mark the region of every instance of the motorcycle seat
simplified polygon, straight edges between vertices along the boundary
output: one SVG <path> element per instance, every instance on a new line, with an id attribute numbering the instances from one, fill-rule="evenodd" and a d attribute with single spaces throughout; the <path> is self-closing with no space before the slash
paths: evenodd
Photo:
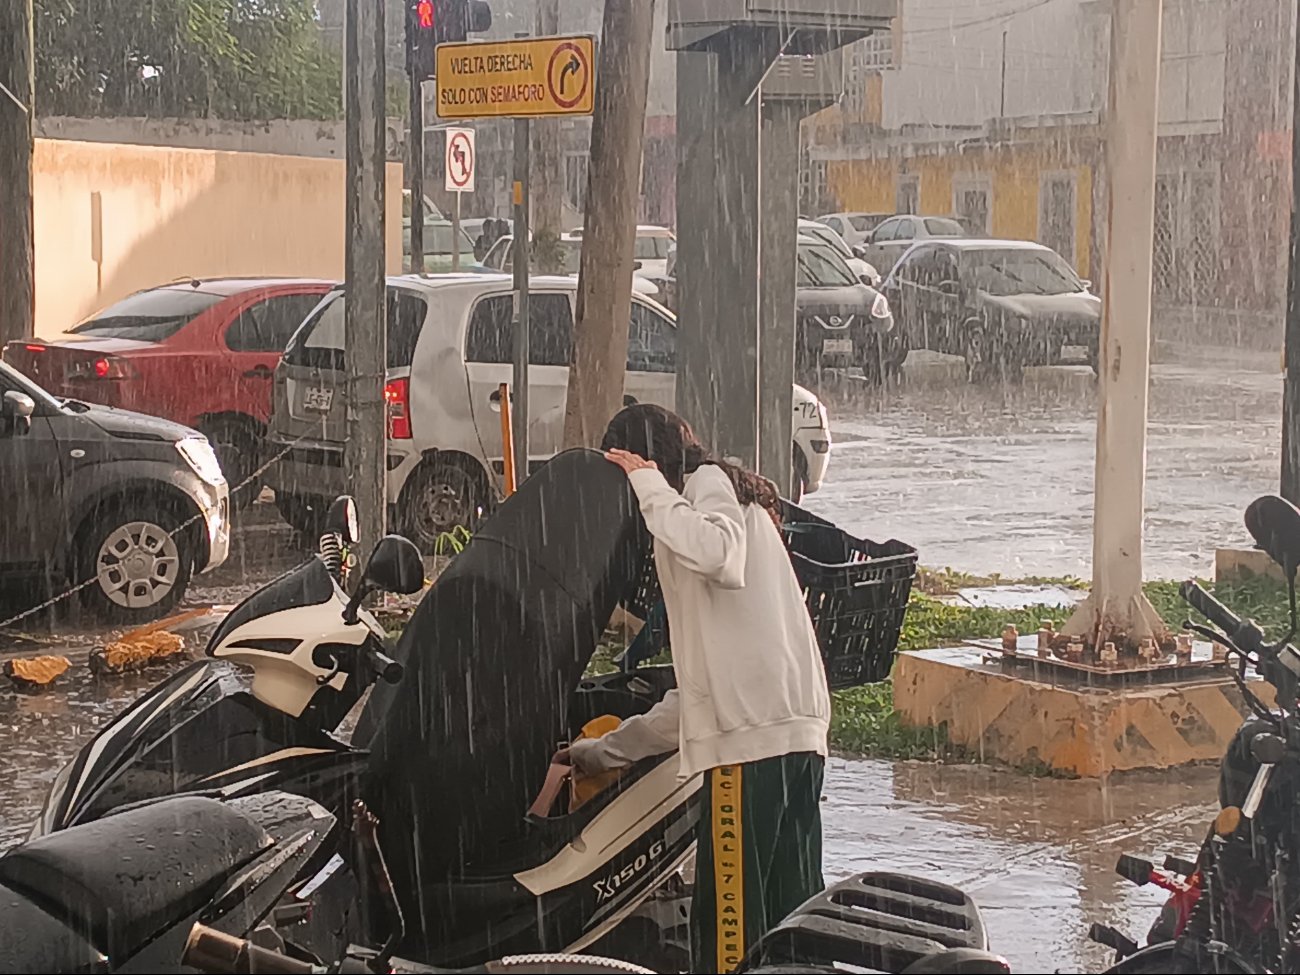
<path id="1" fill-rule="evenodd" d="M 900 975 L 1009 975 L 1010 967 L 1005 959 L 987 951 L 969 948 L 958 948 L 935 952 L 922 958 L 903 969 Z"/>
<path id="2" fill-rule="evenodd" d="M 92 973 L 104 970 L 106 960 L 100 952 L 49 914 L 18 893 L 0 886 L 0 911 L 4 920 L 0 923 L 0 972 L 73 972 Z"/>
<path id="3" fill-rule="evenodd" d="M 263 828 L 225 804 L 209 798 L 185 796 L 143 806 L 31 841 L 0 857 L 0 884 L 28 899 L 89 942 L 116 964 L 126 959 L 153 938 L 203 907 L 233 872 L 273 843 Z"/>
<path id="4" fill-rule="evenodd" d="M 987 940 L 980 913 L 969 897 L 955 887 L 916 877 L 883 872 L 860 874 L 836 884 L 812 898 L 753 945 L 747 960 L 754 967 L 787 964 L 845 964 L 878 972 L 924 972 L 945 970 L 909 967 L 925 963 L 927 958 L 948 956 L 954 948 L 986 953 Z"/>

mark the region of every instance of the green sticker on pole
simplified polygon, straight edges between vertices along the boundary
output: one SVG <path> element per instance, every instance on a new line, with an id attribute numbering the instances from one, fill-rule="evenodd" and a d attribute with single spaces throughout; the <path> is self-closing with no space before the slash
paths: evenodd
<path id="1" fill-rule="evenodd" d="M 436 109 L 439 119 L 466 119 L 484 117 L 513 117 L 517 118 L 592 114 L 594 106 L 595 64 L 593 37 L 583 35 L 438 45 L 437 52 L 436 85 Z"/>

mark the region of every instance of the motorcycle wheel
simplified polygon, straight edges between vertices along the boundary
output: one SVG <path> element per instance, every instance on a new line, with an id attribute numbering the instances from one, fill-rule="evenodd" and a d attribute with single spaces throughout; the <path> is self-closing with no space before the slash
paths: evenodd
<path id="1" fill-rule="evenodd" d="M 1102 975 L 1254 975 L 1266 972 L 1264 968 L 1257 967 L 1230 949 L 1211 950 L 1203 944 L 1166 942 L 1148 946 L 1106 970 Z"/>

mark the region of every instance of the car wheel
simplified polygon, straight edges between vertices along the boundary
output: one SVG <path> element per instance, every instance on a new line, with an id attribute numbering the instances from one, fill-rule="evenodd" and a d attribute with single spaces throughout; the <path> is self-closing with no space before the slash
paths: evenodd
<path id="1" fill-rule="evenodd" d="M 981 322 L 970 322 L 966 326 L 962 349 L 968 381 L 974 383 L 982 381 L 988 374 L 991 355 L 987 330 Z"/>
<path id="2" fill-rule="evenodd" d="M 412 540 L 424 554 L 435 554 L 443 535 L 462 527 L 472 532 L 478 525 L 487 501 L 481 481 L 459 464 L 441 462 L 426 462 L 413 473 L 403 489 L 399 503 L 399 521 L 402 533 Z"/>
<path id="3" fill-rule="evenodd" d="M 259 463 L 259 452 L 256 438 L 246 429 L 235 423 L 218 423 L 210 427 L 201 429 L 212 445 L 229 486 L 232 510 L 239 510 L 251 505 L 260 493 L 262 482 L 260 478 L 250 480 Z"/>
<path id="4" fill-rule="evenodd" d="M 83 592 L 89 608 L 98 615 L 115 622 L 137 624 L 158 618 L 173 608 L 183 596 L 191 576 L 193 555 L 191 535 L 186 531 L 177 529 L 181 520 L 158 504 L 123 502 L 113 503 L 94 512 L 79 535 L 79 558 L 82 580 L 89 580 Z"/>
<path id="5" fill-rule="evenodd" d="M 275 498 L 276 507 L 284 521 L 296 531 L 314 544 L 321 534 L 328 508 L 325 499 L 312 496 L 298 495 L 277 491 Z"/>

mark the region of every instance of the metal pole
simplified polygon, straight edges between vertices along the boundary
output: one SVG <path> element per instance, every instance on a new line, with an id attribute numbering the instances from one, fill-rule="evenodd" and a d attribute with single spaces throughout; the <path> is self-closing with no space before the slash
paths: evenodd
<path id="1" fill-rule="evenodd" d="M 384 5 L 379 3 L 349 3 L 345 5 L 346 178 L 345 335 L 347 382 L 347 439 L 344 450 L 344 471 L 347 488 L 357 501 L 364 558 L 384 533 L 386 514 L 385 478 L 386 422 L 384 394 L 386 358 L 384 219 L 385 138 Z"/>
<path id="2" fill-rule="evenodd" d="M 512 388 L 516 394 L 513 413 L 516 476 L 519 484 L 529 475 L 529 385 L 528 368 L 530 355 L 529 312 L 529 274 L 531 250 L 529 235 L 529 201 L 528 188 L 530 153 L 529 148 L 530 128 L 528 118 L 519 118 L 514 121 L 514 178 L 513 189 L 514 219 L 512 252 L 513 260 L 515 331 L 514 363 Z"/>
<path id="3" fill-rule="evenodd" d="M 1169 632 L 1142 592 L 1142 543 L 1148 401 L 1153 225 L 1162 0 L 1115 0 L 1112 16 L 1106 159 L 1108 194 L 1097 432 L 1092 592 L 1067 623 L 1064 631 L 1097 646 L 1111 640 L 1128 648 L 1144 637 L 1166 638 Z"/>
<path id="4" fill-rule="evenodd" d="M 410 269 L 416 273 L 422 273 L 425 267 L 423 234 L 424 204 L 423 180 L 425 163 L 424 141 L 423 86 L 412 68 L 411 72 L 409 113 L 410 117 L 408 141 L 408 168 L 406 181 L 411 197 L 410 214 Z"/>
<path id="5" fill-rule="evenodd" d="M 34 108 L 33 0 L 0 0 L 0 347 L 5 341 L 29 338 L 34 334 L 34 237 L 32 164 Z"/>
<path id="6" fill-rule="evenodd" d="M 1002 33 L 1001 44 L 1000 94 L 999 118 L 1005 118 L 1006 112 L 1006 79 L 1007 57 L 1007 42 L 1008 32 L 1005 28 Z"/>
<path id="7" fill-rule="evenodd" d="M 463 192 L 457 191 L 454 195 L 454 202 L 452 224 L 452 271 L 460 271 L 460 249 L 462 202 Z"/>
<path id="8" fill-rule="evenodd" d="M 1292 205 L 1289 246 L 1289 268 L 1284 343 L 1284 389 L 1282 430 L 1281 495 L 1294 503 L 1300 502 L 1300 429 L 1296 428 L 1300 420 L 1300 25 L 1296 33 L 1295 74 L 1293 85 L 1293 118 L 1291 172 L 1292 184 Z M 1296 22 L 1300 24 L 1300 2 Z"/>

